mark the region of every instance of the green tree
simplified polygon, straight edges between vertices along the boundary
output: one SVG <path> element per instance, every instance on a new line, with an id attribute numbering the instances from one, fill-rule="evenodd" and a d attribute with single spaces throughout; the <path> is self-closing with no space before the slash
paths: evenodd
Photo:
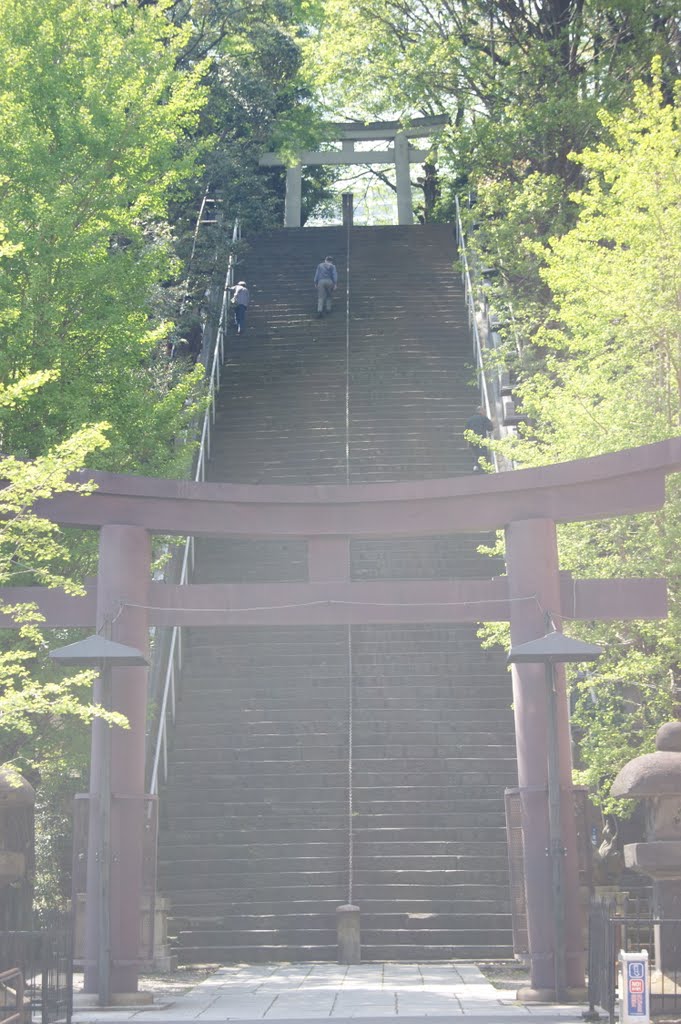
<path id="1" fill-rule="evenodd" d="M 59 588 L 70 594 L 83 593 L 83 588 L 72 576 L 59 571 L 57 564 L 68 564 L 71 555 L 58 526 L 34 512 L 35 503 L 59 493 L 72 492 L 86 495 L 94 489 L 89 482 L 74 482 L 71 477 L 95 451 L 106 448 L 105 424 L 86 426 L 44 455 L 27 462 L 8 456 L 0 457 L 0 477 L 3 483 L 0 493 L 0 585 L 7 586 L 30 582 L 49 588 Z M 42 617 L 33 602 L 11 603 L 0 601 L 0 612 L 16 622 L 16 630 L 6 640 L 0 653 L 0 764 L 25 755 L 37 732 L 66 717 L 89 721 L 96 710 L 84 695 L 92 673 L 81 673 L 57 680 L 54 671 L 41 672 L 47 645 L 40 628 Z M 0 386 L 0 407 L 16 410 L 49 381 L 49 375 L 44 373 L 19 381 L 10 387 Z"/>
<path id="2" fill-rule="evenodd" d="M 518 307 L 531 332 L 537 316 L 525 303 L 541 304 L 547 298 L 527 245 L 563 231 L 573 223 L 575 213 L 567 194 L 579 182 L 580 168 L 568 155 L 598 142 L 602 132 L 598 109 L 619 110 L 630 96 L 633 80 L 647 73 L 653 55 L 662 54 L 666 87 L 678 72 L 676 13 L 672 2 L 614 5 L 608 0 L 562 0 L 532 4 L 511 0 L 491 5 L 485 0 L 359 0 L 321 0 L 310 7 L 315 28 L 306 44 L 306 65 L 328 107 L 362 120 L 388 114 L 407 120 L 415 114 L 446 113 L 452 122 L 438 143 L 439 195 L 429 219 L 452 219 L 454 195 L 463 191 L 476 197 L 470 220 L 484 265 L 500 267 L 504 301 Z"/>
<path id="3" fill-rule="evenodd" d="M 92 455 L 97 466 L 150 473 L 177 473 L 184 455 L 174 442 L 190 414 L 198 380 L 153 362 L 167 326 L 153 308 L 153 292 L 173 271 L 173 256 L 165 220 L 169 200 L 196 171 L 197 148 L 191 140 L 206 95 L 198 83 L 200 70 L 179 71 L 175 65 L 186 38 L 159 9 L 107 5 L 94 0 L 7 0 L 0 25 L 0 43 L 4 56 L 0 77 L 1 222 L 6 225 L 4 245 L 11 248 L 11 258 L 0 259 L 0 379 L 9 382 L 49 369 L 50 379 L 0 425 L 3 449 L 28 458 L 42 454 L 87 423 L 104 417 L 110 424 L 108 448 Z"/>
<path id="4" fill-rule="evenodd" d="M 541 327 L 527 344 L 537 354 L 517 391 L 528 419 L 518 438 L 501 446 L 522 465 L 542 465 L 618 450 L 679 435 L 681 424 L 681 162 L 681 129 L 678 107 L 666 103 L 661 78 L 652 85 L 637 84 L 633 106 L 617 117 L 601 114 L 608 140 L 576 157 L 588 182 L 572 199 L 579 213 L 575 227 L 536 252 L 542 278 L 554 299 Z M 582 731 L 583 778 L 599 793 L 606 806 L 611 777 L 634 752 L 651 749 L 655 728 L 673 715 L 681 682 L 681 650 L 678 643 L 681 530 L 680 504 L 681 480 L 671 477 L 665 509 L 655 515 L 626 517 L 606 523 L 575 525 L 560 530 L 561 565 L 578 575 L 594 577 L 665 576 L 669 580 L 670 614 L 666 621 L 573 627 L 604 642 L 607 654 L 593 675 L 576 683 L 578 694 L 575 722 Z"/>

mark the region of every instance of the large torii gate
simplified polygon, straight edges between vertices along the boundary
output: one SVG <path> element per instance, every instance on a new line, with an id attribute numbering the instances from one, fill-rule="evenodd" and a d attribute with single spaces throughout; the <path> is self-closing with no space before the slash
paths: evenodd
<path id="1" fill-rule="evenodd" d="M 300 227 L 302 202 L 302 169 L 304 165 L 318 165 L 395 164 L 398 224 L 413 224 L 413 210 L 410 174 L 410 163 L 423 162 L 429 157 L 430 149 L 416 149 L 409 142 L 409 138 L 423 138 L 437 133 L 450 122 L 447 115 L 413 118 L 407 128 L 400 121 L 379 121 L 364 125 L 351 122 L 327 125 L 336 140 L 341 142 L 342 150 L 314 151 L 301 151 L 295 164 L 286 169 L 285 227 Z M 355 142 L 388 141 L 393 144 L 385 151 L 355 150 Z M 262 155 L 259 161 L 261 166 L 287 166 L 277 153 L 270 152 Z"/>
<path id="2" fill-rule="evenodd" d="M 567 463 L 488 476 L 382 484 L 289 486 L 197 483 L 100 473 L 80 474 L 98 487 L 89 497 L 67 493 L 37 504 L 35 511 L 62 525 L 100 529 L 99 575 L 82 598 L 40 588 L 3 588 L 0 597 L 9 603 L 36 601 L 49 627 L 103 628 L 108 623 L 114 640 L 147 651 L 149 626 L 309 625 L 324 624 L 510 621 L 513 646 L 545 635 L 547 612 L 560 629 L 561 616 L 582 620 L 652 619 L 668 614 L 665 579 L 576 580 L 559 571 L 555 524 L 654 511 L 664 506 L 666 474 L 681 470 L 681 437 L 638 448 Z M 111 993 L 137 991 L 145 776 L 146 669 L 114 668 L 114 709 L 128 717 L 130 730 L 112 730 L 111 779 L 115 813 L 112 822 L 111 923 Z M 512 671 L 519 786 L 521 797 L 532 989 L 544 994 L 554 991 L 554 943 L 551 875 L 548 857 L 547 764 L 547 694 L 543 665 L 516 664 Z M 308 539 L 308 582 L 174 585 L 151 581 L 151 534 Z M 420 536 L 505 529 L 507 577 L 460 581 L 353 581 L 350 577 L 350 544 L 353 538 Z M 563 975 L 568 987 L 580 988 L 584 982 L 583 942 L 572 796 L 570 733 L 564 672 L 556 665 L 560 787 L 565 850 L 565 960 Z M 101 758 L 99 730 L 93 732 L 93 765 Z M 16 625 L 7 617 L 0 617 L 0 629 Z M 96 949 L 89 948 L 85 959 L 96 963 Z M 88 881 L 88 902 L 96 899 Z M 90 991 L 97 991 L 97 977 L 90 982 Z"/>

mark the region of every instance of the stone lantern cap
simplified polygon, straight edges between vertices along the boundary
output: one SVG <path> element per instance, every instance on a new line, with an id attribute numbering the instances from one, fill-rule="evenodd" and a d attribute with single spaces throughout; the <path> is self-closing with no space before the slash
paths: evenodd
<path id="1" fill-rule="evenodd" d="M 32 786 L 12 767 L 4 764 L 0 769 L 0 809 L 22 807 L 32 807 L 35 802 L 35 792 Z"/>
<path id="2" fill-rule="evenodd" d="M 611 796 L 618 798 L 638 798 L 681 795 L 681 722 L 669 722 L 660 728 L 656 736 L 656 751 L 636 758 L 626 764 L 617 775 L 611 788 Z"/>

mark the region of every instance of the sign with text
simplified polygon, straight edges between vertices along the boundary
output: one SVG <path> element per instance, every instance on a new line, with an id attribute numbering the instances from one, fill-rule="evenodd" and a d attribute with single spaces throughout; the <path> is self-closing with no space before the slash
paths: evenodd
<path id="1" fill-rule="evenodd" d="M 646 950 L 636 953 L 627 953 L 620 951 L 621 976 L 620 1021 L 624 1024 L 631 1022 L 637 1022 L 646 1024 L 650 1021 L 649 1012 L 649 977 L 648 954 Z"/>

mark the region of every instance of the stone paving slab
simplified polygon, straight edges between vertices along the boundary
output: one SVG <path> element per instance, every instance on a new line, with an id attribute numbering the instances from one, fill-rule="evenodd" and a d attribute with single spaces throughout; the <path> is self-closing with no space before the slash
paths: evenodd
<path id="1" fill-rule="evenodd" d="M 73 1024 L 117 1024 L 121 1022 L 155 1022 L 159 1024 L 184 1024 L 221 1021 L 238 1024 L 260 1020 L 275 1020 L 280 1024 L 294 1024 L 298 1021 L 351 1021 L 355 1024 L 366 1024 L 389 1017 L 397 1017 L 402 1024 L 415 1024 L 427 1017 L 429 1024 L 441 1024 L 462 1017 L 473 1017 L 482 1024 L 508 1024 L 523 1019 L 534 1024 L 583 1024 L 580 1007 L 519 1004 L 513 991 L 495 989 L 474 964 L 373 964 L 350 966 L 326 964 L 235 966 L 221 968 L 187 993 L 152 1008 L 74 1008 Z"/>

